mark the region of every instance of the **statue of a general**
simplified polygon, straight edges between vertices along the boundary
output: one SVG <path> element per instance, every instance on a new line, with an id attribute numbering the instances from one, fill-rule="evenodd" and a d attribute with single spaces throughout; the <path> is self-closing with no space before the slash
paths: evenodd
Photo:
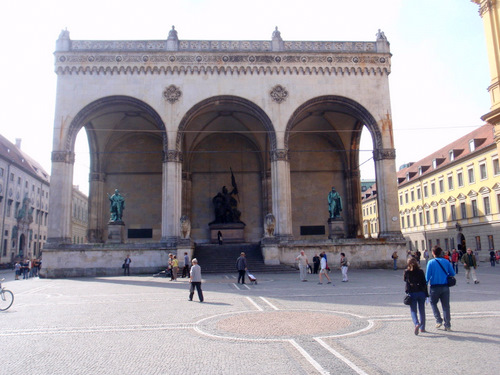
<path id="1" fill-rule="evenodd" d="M 330 219 L 334 219 L 340 217 L 340 213 L 342 210 L 342 200 L 340 194 L 336 191 L 334 187 L 331 188 L 333 189 L 329 192 L 328 197 L 328 203 L 329 209 Z"/>
<path id="2" fill-rule="evenodd" d="M 125 208 L 125 198 L 120 194 L 118 189 L 115 189 L 115 190 L 114 194 L 110 196 L 111 195 L 107 194 L 110 202 L 110 222 L 122 222 L 122 219 L 123 211 Z"/>
<path id="3" fill-rule="evenodd" d="M 241 223 L 240 217 L 241 213 L 237 208 L 237 200 L 233 197 L 238 194 L 237 188 L 233 188 L 233 189 L 230 193 L 226 187 L 227 186 L 223 186 L 222 191 L 217 194 L 212 200 L 214 206 L 215 220 L 209 224 Z"/>

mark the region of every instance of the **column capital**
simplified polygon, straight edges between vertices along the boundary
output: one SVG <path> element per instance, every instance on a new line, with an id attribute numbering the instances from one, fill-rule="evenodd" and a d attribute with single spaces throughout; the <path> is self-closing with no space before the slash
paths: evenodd
<path id="1" fill-rule="evenodd" d="M 270 152 L 271 161 L 273 162 L 276 161 L 289 161 L 289 153 L 287 149 L 275 149 Z"/>
<path id="2" fill-rule="evenodd" d="M 70 164 L 74 164 L 75 160 L 75 153 L 71 151 L 52 151 L 51 160 L 54 163 L 58 162 Z"/>
<path id="3" fill-rule="evenodd" d="M 168 150 L 164 152 L 163 157 L 163 162 L 182 162 L 183 160 L 182 152 L 177 150 Z"/>
<path id="4" fill-rule="evenodd" d="M 375 161 L 377 161 L 387 159 L 395 159 L 396 157 L 396 153 L 395 149 L 391 148 L 393 149 L 374 149 L 373 152 L 373 157 Z"/>
<path id="5" fill-rule="evenodd" d="M 95 181 L 105 181 L 105 174 L 103 173 L 93 172 L 89 174 L 89 180 L 90 182 Z"/>

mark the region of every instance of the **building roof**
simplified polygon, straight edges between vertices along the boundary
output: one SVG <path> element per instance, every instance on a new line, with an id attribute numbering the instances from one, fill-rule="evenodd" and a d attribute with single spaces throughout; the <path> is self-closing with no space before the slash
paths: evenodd
<path id="1" fill-rule="evenodd" d="M 50 177 L 48 173 L 42 168 L 40 164 L 33 159 L 14 144 L 6 138 L 0 134 L 0 158 L 4 159 L 8 161 L 20 169 L 45 182 L 48 183 L 50 182 Z"/>
<path id="2" fill-rule="evenodd" d="M 373 198 L 377 195 L 377 187 L 375 182 L 371 187 L 364 192 L 362 194 L 362 201 L 365 202 Z"/>
<path id="3" fill-rule="evenodd" d="M 446 167 L 455 162 L 466 158 L 471 155 L 481 151 L 495 143 L 494 138 L 494 127 L 490 124 L 486 124 L 465 135 L 417 162 L 411 164 L 407 167 L 402 169 L 397 172 L 398 186 L 401 186 L 416 180 L 422 176 L 428 175 L 436 171 Z M 469 145 L 472 140 L 474 148 L 471 152 Z M 436 168 L 432 168 L 435 161 Z M 422 173 L 418 174 L 421 168 Z"/>

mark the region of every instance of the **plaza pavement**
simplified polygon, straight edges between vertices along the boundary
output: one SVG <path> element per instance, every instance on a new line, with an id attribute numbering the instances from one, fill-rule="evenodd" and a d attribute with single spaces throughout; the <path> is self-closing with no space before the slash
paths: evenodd
<path id="1" fill-rule="evenodd" d="M 483 262 L 477 271 L 481 284 L 465 284 L 463 269 L 458 276 L 458 284 L 451 289 L 452 332 L 436 329 L 430 305 L 426 310 L 428 332 L 415 337 L 408 307 L 402 304 L 404 287 L 401 270 L 349 270 L 349 283 L 340 283 L 340 270 L 333 271 L 334 285 L 317 285 L 317 275 L 308 275 L 309 282 L 299 282 L 299 274 L 258 274 L 258 285 L 235 285 L 237 272 L 217 275 L 203 275 L 204 303 L 188 301 L 188 283 L 186 278 L 174 282 L 146 275 L 68 279 L 34 279 L 14 281 L 12 271 L 1 271 L 0 277 L 7 277 L 3 285 L 15 293 L 15 302 L 7 312 L 0 312 L 1 374 L 191 374 L 500 374 L 500 266 L 492 267 Z"/>

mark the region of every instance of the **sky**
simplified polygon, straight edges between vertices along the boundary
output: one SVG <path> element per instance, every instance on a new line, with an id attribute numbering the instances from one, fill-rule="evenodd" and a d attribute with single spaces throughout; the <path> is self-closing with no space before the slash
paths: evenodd
<path id="1" fill-rule="evenodd" d="M 72 40 L 151 40 L 166 39 L 173 24 L 180 39 L 211 40 L 270 40 L 274 29 L 277 25 L 284 40 L 335 41 L 374 41 L 378 28 L 384 32 L 390 43 L 392 58 L 392 71 L 389 77 L 397 168 L 404 163 L 418 160 L 482 125 L 480 117 L 489 111 L 491 102 L 487 90 L 490 80 L 484 31 L 477 5 L 468 0 L 316 0 L 302 1 L 262 0 L 244 1 L 212 0 L 119 0 L 89 0 L 83 1 L 63 0 L 21 0 L 0 2 L 0 41 L 3 52 L 0 61 L 1 72 L 0 109 L 0 133 L 15 144 L 16 137 L 22 139 L 22 150 L 38 162 L 50 173 L 57 76 L 54 72 L 54 57 L 55 43 L 61 30 L 67 28 Z M 85 193 L 88 189 L 88 152 L 79 135 L 73 182 Z M 370 136 L 363 133 L 360 158 L 362 180 L 375 178 Z"/>

